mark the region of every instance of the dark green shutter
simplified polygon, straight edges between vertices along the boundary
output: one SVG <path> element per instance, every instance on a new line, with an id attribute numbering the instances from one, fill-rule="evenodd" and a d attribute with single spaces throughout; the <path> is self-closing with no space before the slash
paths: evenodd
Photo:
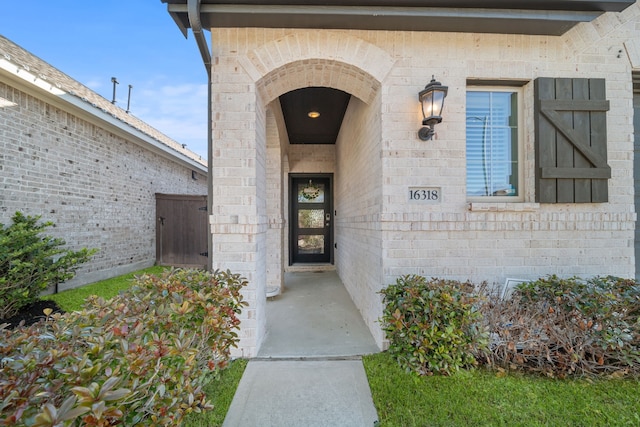
<path id="1" fill-rule="evenodd" d="M 611 170 L 607 163 L 606 114 L 610 106 L 605 96 L 605 79 L 561 78 L 537 78 L 534 85 L 535 101 L 536 200 L 540 203 L 595 203 L 608 201 L 608 180 L 611 176 Z"/>

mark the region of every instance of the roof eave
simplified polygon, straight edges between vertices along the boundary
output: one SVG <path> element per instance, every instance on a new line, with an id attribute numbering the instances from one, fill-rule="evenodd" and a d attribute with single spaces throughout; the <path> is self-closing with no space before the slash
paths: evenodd
<path id="1" fill-rule="evenodd" d="M 244 4 L 201 4 L 201 20 L 204 28 L 240 28 L 249 27 L 272 28 L 346 29 L 367 30 L 459 32 L 546 35 L 561 35 L 580 22 L 589 22 L 606 12 L 583 8 L 579 10 L 560 10 L 477 8 L 460 7 L 456 8 L 433 7 L 347 6 Z M 189 26 L 186 4 L 174 3 L 168 5 L 169 12 L 180 28 L 186 30 Z"/>
<path id="2" fill-rule="evenodd" d="M 52 105 L 67 111 L 73 111 L 75 115 L 106 129 L 132 142 L 173 162 L 177 163 L 206 175 L 208 171 L 207 165 L 184 153 L 177 150 L 154 138 L 141 130 L 92 104 L 87 100 L 66 91 L 52 83 L 32 74 L 25 69 L 11 62 L 6 58 L 0 58 L 0 82 L 15 87 L 39 99 L 43 99 Z"/>

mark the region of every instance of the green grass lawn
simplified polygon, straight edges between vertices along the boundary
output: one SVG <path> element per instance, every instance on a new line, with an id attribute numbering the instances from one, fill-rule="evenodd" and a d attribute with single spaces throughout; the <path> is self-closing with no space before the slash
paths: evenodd
<path id="1" fill-rule="evenodd" d="M 213 410 L 204 412 L 199 414 L 193 413 L 188 415 L 181 426 L 186 427 L 217 427 L 223 424 L 225 417 L 248 361 L 245 359 L 236 359 L 224 370 L 220 374 L 218 379 L 213 378 L 204 389 L 209 401 L 214 406 Z"/>
<path id="2" fill-rule="evenodd" d="M 77 288 L 64 291 L 57 294 L 47 295 L 43 299 L 53 300 L 65 311 L 75 311 L 80 310 L 86 298 L 91 295 L 97 295 L 107 299 L 114 297 L 121 291 L 130 287 L 133 279 L 137 276 L 144 274 L 159 274 L 169 267 L 158 266 L 155 266 L 145 269 L 108 279 Z"/>
<path id="3" fill-rule="evenodd" d="M 450 377 L 439 376 L 421 377 L 406 373 L 386 352 L 364 357 L 364 363 L 381 427 L 440 426 L 617 426 L 640 426 L 640 380 L 562 380 L 511 373 L 502 377 L 486 370 L 464 371 Z"/>

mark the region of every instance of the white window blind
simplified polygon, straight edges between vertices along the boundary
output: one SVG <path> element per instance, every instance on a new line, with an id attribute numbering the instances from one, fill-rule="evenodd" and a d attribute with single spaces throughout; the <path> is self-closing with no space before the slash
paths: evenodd
<path id="1" fill-rule="evenodd" d="M 518 92 L 508 91 L 484 91 L 468 90 L 466 104 L 466 149 L 467 171 L 467 197 L 500 196 L 519 196 L 518 179 L 518 96 Z"/>

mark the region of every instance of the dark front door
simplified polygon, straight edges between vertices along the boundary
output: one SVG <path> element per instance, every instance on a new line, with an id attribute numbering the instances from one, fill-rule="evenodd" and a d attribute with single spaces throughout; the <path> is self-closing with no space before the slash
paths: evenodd
<path id="1" fill-rule="evenodd" d="M 330 175 L 295 175 L 290 178 L 291 207 L 290 230 L 291 235 L 290 244 L 290 264 L 299 263 L 332 263 L 332 233 L 333 223 L 331 189 L 332 180 Z"/>

